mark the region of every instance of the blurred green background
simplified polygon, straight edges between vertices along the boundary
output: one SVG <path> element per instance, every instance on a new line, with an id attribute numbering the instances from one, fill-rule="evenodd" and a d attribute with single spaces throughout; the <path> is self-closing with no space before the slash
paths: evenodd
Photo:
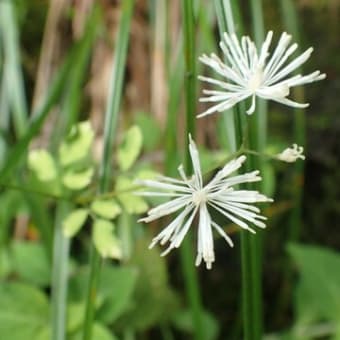
<path id="1" fill-rule="evenodd" d="M 53 291 L 58 288 L 52 252 L 57 240 L 55 232 L 64 213 L 84 204 L 95 192 L 98 171 L 88 176 L 83 173 L 99 164 L 104 141 L 104 115 L 108 100 L 114 53 L 117 47 L 118 26 L 124 1 L 106 0 L 0 0 L 0 199 L 0 340 L 51 339 L 50 319 L 54 312 Z M 340 0 L 294 0 L 288 2 L 263 0 L 264 31 L 273 30 L 275 43 L 283 30 L 293 34 L 293 41 L 299 41 L 300 52 L 313 45 L 315 51 L 302 70 L 306 74 L 318 69 L 327 74 L 327 79 L 291 94 L 310 103 L 310 107 L 302 112 L 271 103 L 268 107 L 268 152 L 277 153 L 295 142 L 305 145 L 306 161 L 294 164 L 268 162 L 262 170 L 267 194 L 276 202 L 263 210 L 269 218 L 263 246 L 263 306 L 265 339 L 340 339 L 340 138 L 340 57 Z M 181 4 L 179 0 L 137 0 L 133 9 L 126 63 L 121 71 L 124 79 L 114 147 L 109 151 L 113 160 L 108 186 L 113 190 L 129 187 L 134 178 L 151 171 L 172 172 L 183 161 L 184 131 L 183 80 L 184 67 Z M 146 209 L 146 202 L 138 201 L 131 195 L 115 198 L 120 210 L 114 218 L 115 232 L 121 243 L 122 261 L 117 261 L 117 254 L 103 262 L 97 299 L 94 303 L 95 316 L 94 339 L 191 339 L 194 333 L 179 256 L 176 250 L 165 258 L 159 256 L 160 249 L 147 250 L 150 240 L 163 224 L 142 225 L 135 222 Z M 202 267 L 197 269 L 204 310 L 204 339 L 242 339 L 240 257 L 237 230 L 231 225 L 226 225 L 236 244 L 232 250 L 220 239 L 215 241 L 216 261 L 211 272 Z M 67 339 L 80 339 L 84 316 L 91 237 L 91 222 L 88 218 L 73 240 L 60 245 L 71 252 L 58 250 L 68 264 L 68 272 L 64 273 L 68 291 L 65 309 Z M 201 148 L 203 168 L 209 171 L 226 156 L 226 136 L 221 127 L 219 114 L 197 122 L 197 140 Z M 218 51 L 219 35 L 213 1 L 195 0 L 197 55 Z M 240 17 L 236 22 L 246 34 L 253 36 L 253 16 L 249 1 L 238 1 Z M 85 155 L 80 162 L 71 160 L 71 166 L 64 165 L 60 149 L 62 143 Z M 28 162 L 33 149 L 48 149 L 56 165 L 51 166 L 50 161 Z M 89 119 L 93 130 L 81 140 L 82 134 L 69 132 L 75 124 Z M 93 240 L 98 252 L 112 251 L 113 239 L 107 247 L 108 234 Z M 139 125 L 142 142 L 127 133 L 132 125 Z M 132 158 L 131 165 L 121 165 L 119 153 Z M 50 182 L 41 179 L 54 171 L 56 175 Z M 75 174 L 79 177 L 71 177 L 67 186 L 65 176 Z M 77 180 L 87 183 L 75 189 Z M 205 72 L 197 62 L 199 73 Z M 197 112 L 203 110 L 198 103 Z"/>

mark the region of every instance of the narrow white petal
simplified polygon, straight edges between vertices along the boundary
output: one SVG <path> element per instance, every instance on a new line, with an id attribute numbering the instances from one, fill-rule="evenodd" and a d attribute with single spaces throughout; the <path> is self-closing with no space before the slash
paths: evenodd
<path id="1" fill-rule="evenodd" d="M 199 186 L 201 189 L 203 184 L 199 156 L 198 151 L 195 143 L 192 139 L 190 133 L 189 136 L 189 150 L 193 167 L 195 177 L 198 181 Z"/>
<path id="2" fill-rule="evenodd" d="M 211 269 L 211 264 L 215 261 L 214 248 L 212 231 L 211 224 L 211 218 L 207 208 L 206 204 L 202 204 L 200 207 L 199 224 L 198 228 L 198 232 L 201 236 L 200 241 L 201 239 L 201 248 L 203 259 L 206 263 L 207 269 Z"/>
<path id="3" fill-rule="evenodd" d="M 256 98 L 254 94 L 252 97 L 252 102 L 250 108 L 245 112 L 249 115 L 253 114 L 255 112 L 256 104 Z"/>
<path id="4" fill-rule="evenodd" d="M 266 36 L 265 40 L 262 45 L 260 54 L 259 59 L 259 65 L 263 66 L 267 57 L 268 57 L 268 52 L 270 44 L 271 44 L 273 33 L 272 31 L 269 31 Z"/>
<path id="5" fill-rule="evenodd" d="M 156 243 L 160 242 L 161 245 L 165 244 L 173 235 L 175 235 L 182 225 L 184 220 L 189 213 L 190 213 L 193 208 L 193 206 L 188 206 L 166 227 L 155 237 L 153 239 L 149 247 L 150 248 L 152 248 Z"/>
<path id="6" fill-rule="evenodd" d="M 298 57 L 296 58 L 286 66 L 279 72 L 272 77 L 270 79 L 267 84 L 270 85 L 277 82 L 284 77 L 289 74 L 300 66 L 307 60 L 308 60 L 314 48 L 310 48 L 307 50 L 302 54 Z"/>
<path id="7" fill-rule="evenodd" d="M 213 78 L 202 76 L 198 76 L 198 79 L 209 83 L 215 85 L 219 86 L 223 89 L 230 91 L 237 92 L 243 90 L 243 87 L 233 84 L 218 80 L 217 80 Z"/>
<path id="8" fill-rule="evenodd" d="M 230 214 L 223 209 L 222 209 L 218 206 L 212 202 L 210 200 L 209 204 L 223 215 L 233 222 L 238 225 L 242 228 L 249 231 L 254 234 L 256 233 L 255 230 L 254 230 L 248 226 L 248 224 L 236 217 Z"/>
<path id="9" fill-rule="evenodd" d="M 230 246 L 230 247 L 234 247 L 233 241 L 232 240 L 218 224 L 213 221 L 212 222 L 213 227 L 218 231 L 218 232 L 226 241 Z"/>
<path id="10" fill-rule="evenodd" d="M 172 243 L 175 248 L 178 248 L 182 242 L 192 223 L 193 219 L 197 212 L 198 208 L 197 205 L 186 222 L 182 228 L 173 239 Z"/>
<path id="11" fill-rule="evenodd" d="M 182 187 L 182 185 L 177 185 L 166 183 L 161 182 L 152 180 L 138 180 L 138 184 L 148 187 L 158 189 L 165 190 L 182 192 L 187 193 L 191 192 L 191 189 L 185 186 L 184 187 L 185 183 L 184 182 Z"/>

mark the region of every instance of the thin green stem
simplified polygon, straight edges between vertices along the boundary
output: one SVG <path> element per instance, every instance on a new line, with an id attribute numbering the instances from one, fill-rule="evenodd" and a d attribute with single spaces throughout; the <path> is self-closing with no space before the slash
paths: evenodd
<path id="1" fill-rule="evenodd" d="M 292 185 L 292 193 L 293 207 L 290 214 L 289 241 L 296 241 L 299 237 L 301 230 L 302 192 L 303 190 L 304 162 L 297 162 L 294 166 L 294 172 L 293 181 L 295 185 Z M 295 41 L 299 44 L 300 39 L 299 36 L 298 19 L 294 2 L 290 0 L 281 0 L 281 6 L 283 19 L 285 27 L 294 37 Z M 305 145 L 306 141 L 305 112 L 301 109 L 294 109 L 294 142 L 300 145 Z M 300 102 L 304 102 L 304 92 L 303 88 L 293 88 L 293 96 L 296 101 Z M 295 73 L 301 73 L 301 66 Z"/>
<path id="2" fill-rule="evenodd" d="M 187 145 L 188 138 L 188 134 L 195 135 L 196 96 L 196 73 L 195 28 L 195 20 L 193 2 L 192 0 L 182 0 L 182 6 L 184 33 L 185 72 L 184 86 L 185 86 L 186 121 L 185 141 Z M 190 304 L 194 329 L 195 339 L 204 339 L 202 319 L 202 306 L 198 279 L 194 264 L 194 255 L 192 245 L 192 235 L 188 234 L 180 249 L 181 259 L 187 294 Z M 186 148 L 185 161 L 185 168 L 188 173 L 192 170 L 188 148 Z"/>
<path id="3" fill-rule="evenodd" d="M 69 203 L 65 202 L 61 202 L 57 208 L 56 219 L 54 234 L 53 259 L 52 268 L 53 268 L 52 277 L 52 300 L 51 304 L 52 308 L 52 340 L 65 340 L 66 322 L 66 309 L 67 291 L 68 269 L 68 261 L 70 245 L 70 240 L 63 235 L 61 225 L 64 218 L 69 210 Z"/>
<path id="4" fill-rule="evenodd" d="M 251 267 L 249 268 L 252 272 L 252 306 L 253 310 L 252 317 L 253 330 L 252 339 L 261 340 L 263 336 L 263 323 L 262 290 L 262 260 L 263 238 L 263 234 L 261 230 L 258 230 L 256 237 L 248 234 L 250 249 L 249 248 L 250 253 Z M 258 98 L 256 110 L 251 118 L 250 116 L 248 121 L 249 131 L 249 148 L 259 152 L 261 154 L 265 149 L 267 141 L 267 101 Z M 263 7 L 262 0 L 251 0 L 251 10 L 253 26 L 253 30 L 256 44 L 259 48 L 264 40 L 264 30 Z M 262 170 L 264 166 L 262 157 L 257 157 L 249 156 L 249 165 L 250 169 L 258 169 Z M 264 181 L 259 184 L 262 192 L 265 192 Z M 259 187 L 254 184 L 249 184 L 250 189 L 255 189 Z"/>
<path id="5" fill-rule="evenodd" d="M 129 37 L 130 27 L 134 4 L 134 0 L 126 0 L 122 2 L 121 17 L 118 31 L 116 49 L 114 55 L 113 69 L 111 76 L 108 100 L 107 108 L 105 116 L 104 147 L 100 170 L 99 189 L 99 195 L 104 193 L 109 189 L 110 180 L 112 153 L 112 148 L 117 127 L 118 115 L 121 101 L 123 81 Z M 91 340 L 95 308 L 95 303 L 97 296 L 97 290 L 100 279 L 100 275 L 102 260 L 100 256 L 92 244 L 91 255 L 90 268 L 84 325 L 83 334 L 83 340 Z"/>
<path id="6" fill-rule="evenodd" d="M 260 259 L 260 241 L 255 237 L 246 232 L 241 232 L 241 251 L 242 273 L 243 332 L 243 338 L 246 340 L 256 340 L 261 339 L 262 329 L 261 282 Z M 240 104 L 238 114 L 234 114 L 234 131 L 231 135 L 233 140 L 229 142 L 233 147 L 232 151 L 237 150 L 244 142 L 247 148 L 251 147 L 259 148 L 258 138 L 260 126 L 262 127 L 266 125 L 266 120 L 263 113 L 261 118 L 259 117 L 257 122 L 252 121 L 248 122 L 245 121 L 243 108 Z M 220 30 L 220 32 L 228 31 L 230 33 L 234 33 L 237 27 L 238 32 L 242 31 L 242 22 L 237 2 L 232 2 L 229 0 L 215 0 L 216 7 Z M 254 12 L 254 16 L 256 15 L 256 34 L 259 40 L 261 33 L 259 29 L 263 18 Z M 248 157 L 246 167 L 250 169 L 257 165 L 252 157 Z M 257 4 L 253 3 L 253 7 L 259 14 L 261 3 Z M 263 139 L 261 144 L 265 144 L 265 139 Z M 237 22 L 234 21 L 234 17 L 238 18 Z"/>

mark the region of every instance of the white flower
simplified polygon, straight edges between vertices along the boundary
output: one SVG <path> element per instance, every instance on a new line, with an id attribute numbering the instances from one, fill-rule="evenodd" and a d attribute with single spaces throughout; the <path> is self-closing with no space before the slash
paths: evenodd
<path id="1" fill-rule="evenodd" d="M 209 270 L 215 259 L 212 229 L 214 228 L 232 247 L 233 243 L 230 238 L 217 223 L 213 221 L 209 212 L 208 206 L 213 208 L 233 222 L 242 228 L 254 233 L 256 232 L 246 222 L 251 222 L 256 226 L 264 229 L 266 217 L 259 215 L 260 209 L 250 204 L 257 202 L 268 202 L 273 201 L 255 190 L 236 190 L 232 187 L 242 183 L 260 181 L 259 170 L 240 175 L 229 176 L 234 172 L 239 169 L 246 159 L 245 155 L 241 156 L 225 165 L 213 178 L 209 183 L 204 186 L 202 176 L 198 151 L 194 141 L 190 137 L 189 149 L 192 162 L 194 175 L 189 179 L 185 174 L 182 165 L 178 168 L 181 179 L 176 179 L 162 176 L 157 180 L 143 180 L 137 182 L 156 191 L 137 193 L 144 196 L 158 196 L 170 198 L 168 202 L 159 205 L 148 212 L 148 216 L 139 221 L 149 222 L 183 209 L 172 222 L 159 233 L 152 241 L 150 249 L 158 242 L 162 245 L 170 241 L 168 248 L 161 255 L 167 255 L 173 248 L 178 248 L 193 222 L 194 218 L 198 213 L 198 229 L 196 266 L 200 264 L 202 259 L 206 262 L 206 266 Z"/>
<path id="2" fill-rule="evenodd" d="M 287 148 L 282 152 L 275 157 L 279 159 L 279 160 L 290 163 L 292 163 L 299 159 L 305 160 L 305 155 L 304 157 L 303 152 L 304 148 L 301 146 L 296 145 L 298 144 L 293 144 L 293 147 L 291 148 Z"/>
<path id="3" fill-rule="evenodd" d="M 243 36 L 240 42 L 235 34 L 230 34 L 224 33 L 224 40 L 220 42 L 220 46 L 226 58 L 227 64 L 223 63 L 214 53 L 209 58 L 206 54 L 199 58 L 200 61 L 209 66 L 226 80 L 222 81 L 207 77 L 199 76 L 199 79 L 218 86 L 223 90 L 218 91 L 214 90 L 204 90 L 203 93 L 209 96 L 199 99 L 203 102 L 218 102 L 197 117 L 200 117 L 229 109 L 239 102 L 249 97 L 253 97 L 251 106 L 246 112 L 251 115 L 255 110 L 255 97 L 257 96 L 268 100 L 272 100 L 290 106 L 300 108 L 304 108 L 310 105 L 295 102 L 287 98 L 290 92 L 290 88 L 296 86 L 305 84 L 324 79 L 326 75 L 316 71 L 306 76 L 298 75 L 286 77 L 292 72 L 301 66 L 311 55 L 313 48 L 309 48 L 302 54 L 287 64 L 285 64 L 287 60 L 299 46 L 295 43 L 289 46 L 291 36 L 283 32 L 277 46 L 267 62 L 267 59 L 270 54 L 268 51 L 272 40 L 273 32 L 269 31 L 259 53 L 253 41 L 248 36 Z"/>

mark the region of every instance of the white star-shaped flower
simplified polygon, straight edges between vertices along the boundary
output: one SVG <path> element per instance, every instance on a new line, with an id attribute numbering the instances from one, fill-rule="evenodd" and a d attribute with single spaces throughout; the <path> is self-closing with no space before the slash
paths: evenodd
<path id="1" fill-rule="evenodd" d="M 209 212 L 208 205 L 242 228 L 254 233 L 256 232 L 248 225 L 249 222 L 260 228 L 265 228 L 265 223 L 266 217 L 260 215 L 260 209 L 250 204 L 257 202 L 271 202 L 272 200 L 256 191 L 235 189 L 234 186 L 243 183 L 260 181 L 259 171 L 255 171 L 244 174 L 229 176 L 239 169 L 246 159 L 245 155 L 241 156 L 225 165 L 212 179 L 209 183 L 204 186 L 197 147 L 190 136 L 189 149 L 192 162 L 194 175 L 189 179 L 185 174 L 182 166 L 178 168 L 181 179 L 176 179 L 162 176 L 157 180 L 142 180 L 137 182 L 156 191 L 139 192 L 138 195 L 166 197 L 170 200 L 150 210 L 147 216 L 139 221 L 150 222 L 183 209 L 173 221 L 158 234 L 152 241 L 150 249 L 157 243 L 163 245 L 167 242 L 171 243 L 161 256 L 168 254 L 173 248 L 178 248 L 192 224 L 195 216 L 198 215 L 198 229 L 196 266 L 200 264 L 202 259 L 206 262 L 206 266 L 209 270 L 215 259 L 212 228 L 214 228 L 228 243 L 232 248 L 233 244 L 231 239 L 217 223 L 213 221 Z"/>
<path id="2" fill-rule="evenodd" d="M 298 108 L 305 108 L 310 104 L 304 103 L 297 103 L 287 98 L 290 92 L 290 88 L 296 86 L 305 84 L 324 79 L 326 75 L 316 71 L 308 75 L 302 76 L 301 74 L 289 76 L 292 72 L 301 66 L 311 55 L 313 48 L 310 48 L 287 64 L 287 60 L 296 50 L 298 45 L 295 43 L 290 46 L 291 36 L 284 32 L 281 37 L 274 51 L 268 61 L 267 60 L 270 54 L 269 49 L 271 43 L 273 32 L 269 31 L 258 54 L 257 49 L 253 41 L 247 36 L 243 36 L 240 42 L 235 34 L 230 34 L 224 33 L 223 39 L 220 43 L 220 46 L 226 59 L 226 63 L 222 62 L 220 58 L 214 54 L 209 57 L 205 54 L 198 59 L 226 79 L 223 81 L 199 75 L 199 79 L 208 83 L 219 86 L 222 90 L 202 90 L 207 97 L 200 98 L 200 102 L 213 102 L 218 103 L 197 116 L 202 117 L 217 112 L 221 112 L 229 109 L 239 102 L 249 97 L 252 97 L 252 102 L 250 107 L 246 112 L 251 115 L 255 110 L 256 105 L 255 100 L 256 96 L 264 99 L 271 100 L 290 106 Z"/>

